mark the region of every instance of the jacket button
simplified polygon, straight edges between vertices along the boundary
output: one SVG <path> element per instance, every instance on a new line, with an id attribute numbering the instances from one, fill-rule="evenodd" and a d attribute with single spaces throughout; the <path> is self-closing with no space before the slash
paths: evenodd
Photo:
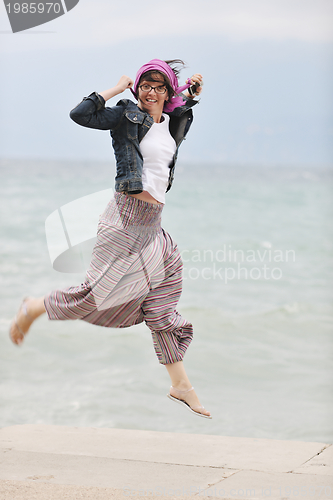
<path id="1" fill-rule="evenodd" d="M 135 122 L 137 119 L 136 115 L 133 119 Z"/>

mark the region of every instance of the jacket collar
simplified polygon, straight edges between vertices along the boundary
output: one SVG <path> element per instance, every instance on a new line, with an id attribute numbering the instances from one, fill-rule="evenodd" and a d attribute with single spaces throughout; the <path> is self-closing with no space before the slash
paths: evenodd
<path id="1" fill-rule="evenodd" d="M 195 105 L 200 101 L 194 101 L 193 99 L 189 99 L 185 101 L 184 105 L 181 106 L 176 108 L 171 112 L 165 113 L 170 116 L 174 116 L 178 117 L 181 116 Z M 146 115 L 151 116 L 146 112 L 137 106 L 137 104 L 132 101 L 128 99 L 123 99 L 117 102 L 117 106 L 123 106 L 125 107 L 127 111 L 132 111 Z"/>

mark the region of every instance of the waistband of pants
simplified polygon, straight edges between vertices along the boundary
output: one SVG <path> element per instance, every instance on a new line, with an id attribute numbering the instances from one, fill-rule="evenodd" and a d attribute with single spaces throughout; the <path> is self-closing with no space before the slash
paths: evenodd
<path id="1" fill-rule="evenodd" d="M 119 226 L 127 230 L 137 232 L 146 232 L 153 233 L 161 230 L 161 216 L 164 205 L 162 204 L 153 204 L 119 192 L 115 192 L 114 197 L 108 204 L 105 210 L 101 216 L 102 219 L 113 225 Z"/>

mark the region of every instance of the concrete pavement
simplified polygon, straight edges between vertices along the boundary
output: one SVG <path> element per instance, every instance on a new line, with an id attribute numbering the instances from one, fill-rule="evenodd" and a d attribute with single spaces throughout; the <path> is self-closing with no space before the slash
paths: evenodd
<path id="1" fill-rule="evenodd" d="M 246 498 L 261 499 L 333 499 L 333 447 L 327 443 L 288 441 L 208 435 L 186 434 L 136 430 L 97 428 L 82 428 L 40 425 L 21 425 L 0 429 L 0 500 L 16 500 L 91 499 L 96 500 L 133 498 L 138 497 L 186 499 L 212 497 L 238 500 Z"/>

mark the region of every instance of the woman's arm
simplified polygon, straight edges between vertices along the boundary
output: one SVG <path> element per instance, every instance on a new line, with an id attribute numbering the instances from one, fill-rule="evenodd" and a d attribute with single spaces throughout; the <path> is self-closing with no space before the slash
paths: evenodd
<path id="1" fill-rule="evenodd" d="M 109 130 L 116 127 L 122 115 L 122 107 L 118 106 L 115 106 L 111 108 L 105 106 L 105 101 L 121 93 L 125 90 L 133 85 L 133 80 L 124 75 L 120 79 L 117 85 L 100 93 L 94 92 L 87 97 L 84 98 L 70 113 L 71 119 L 82 126 L 103 130 Z"/>
<path id="2" fill-rule="evenodd" d="M 116 86 L 109 89 L 105 91 L 103 91 L 99 93 L 104 99 L 106 101 L 115 96 L 121 93 L 132 86 L 134 83 L 132 79 L 125 75 L 123 75 L 120 79 Z"/>

